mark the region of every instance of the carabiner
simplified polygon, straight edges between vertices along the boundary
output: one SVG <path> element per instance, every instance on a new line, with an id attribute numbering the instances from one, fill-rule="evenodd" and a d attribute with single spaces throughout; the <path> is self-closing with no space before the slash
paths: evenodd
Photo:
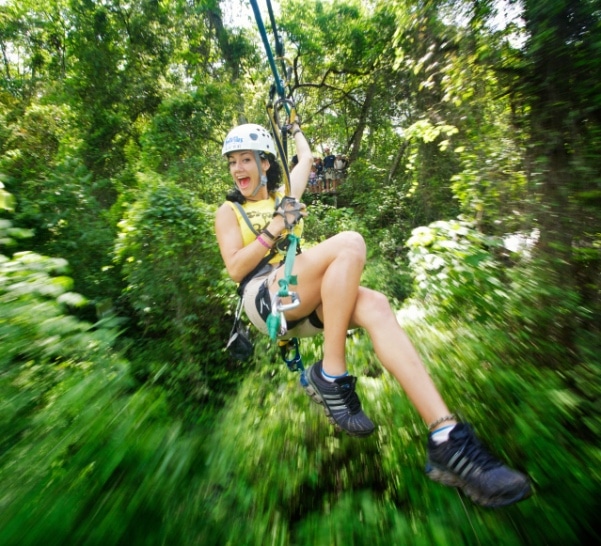
<path id="1" fill-rule="evenodd" d="M 282 304 L 279 294 L 276 293 L 272 295 L 271 302 L 271 311 L 267 321 L 268 330 L 272 339 L 285 335 L 287 331 L 287 322 L 283 312 L 280 308 Z"/>
<path id="2" fill-rule="evenodd" d="M 273 106 L 274 110 L 274 118 L 278 127 L 282 128 L 285 124 L 281 124 L 279 112 L 282 108 L 285 108 L 287 116 L 289 116 L 289 121 L 291 125 L 296 119 L 296 115 L 295 104 L 293 100 L 289 98 L 280 98 L 276 100 Z"/>
<path id="3" fill-rule="evenodd" d="M 299 342 L 297 337 L 286 340 L 280 340 L 279 343 L 280 351 L 282 358 L 287 365 L 290 371 L 303 371 L 304 367 L 302 361 L 299 348 Z M 288 358 L 288 354 L 294 352 L 291 358 Z"/>
<path id="4" fill-rule="evenodd" d="M 277 311 L 281 313 L 295 308 L 299 306 L 301 302 L 297 292 L 292 291 L 291 293 L 289 290 L 285 297 L 290 297 L 291 299 L 290 303 L 285 304 L 281 302 L 281 296 L 278 295 Z"/>

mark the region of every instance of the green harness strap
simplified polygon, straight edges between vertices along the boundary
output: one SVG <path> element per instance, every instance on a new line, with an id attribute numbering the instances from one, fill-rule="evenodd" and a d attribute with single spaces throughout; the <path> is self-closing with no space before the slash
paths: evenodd
<path id="1" fill-rule="evenodd" d="M 297 276 L 292 274 L 293 267 L 299 240 L 295 234 L 288 234 L 289 244 L 285 260 L 284 269 L 284 277 L 278 281 L 280 288 L 275 297 L 272 299 L 271 312 L 266 322 L 270 338 L 275 341 L 279 335 L 285 333 L 285 328 L 282 330 L 282 324 L 285 323 L 284 311 L 296 307 L 300 302 L 296 293 L 290 291 L 290 285 L 297 285 Z M 291 298 L 291 303 L 285 304 L 280 303 L 282 298 Z"/>
<path id="2" fill-rule="evenodd" d="M 280 290 L 277 294 L 281 297 L 287 297 L 289 294 L 289 285 L 297 285 L 297 279 L 296 275 L 292 275 L 292 271 L 297 248 L 299 242 L 299 238 L 291 233 L 287 236 L 290 242 L 285 261 L 285 273 L 283 278 L 279 282 Z"/>

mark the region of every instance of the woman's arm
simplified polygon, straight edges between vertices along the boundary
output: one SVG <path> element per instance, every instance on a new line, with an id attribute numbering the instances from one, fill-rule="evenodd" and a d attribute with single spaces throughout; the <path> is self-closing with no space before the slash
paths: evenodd
<path id="1" fill-rule="evenodd" d="M 215 221 L 215 231 L 221 254 L 228 273 L 234 282 L 238 283 L 255 268 L 267 253 L 274 243 L 268 235 L 262 235 L 260 241 L 258 238 L 244 248 L 242 236 L 235 213 L 229 205 L 223 204 L 217 211 Z M 280 235 L 284 227 L 284 219 L 278 216 L 273 218 L 267 228 L 276 238 Z"/>
<path id="2" fill-rule="evenodd" d="M 290 132 L 293 136 L 296 148 L 296 152 L 298 159 L 298 163 L 290 174 L 291 195 L 300 201 L 308 182 L 313 161 L 312 151 L 306 138 L 300 129 L 300 126 L 295 122 L 291 127 Z"/>

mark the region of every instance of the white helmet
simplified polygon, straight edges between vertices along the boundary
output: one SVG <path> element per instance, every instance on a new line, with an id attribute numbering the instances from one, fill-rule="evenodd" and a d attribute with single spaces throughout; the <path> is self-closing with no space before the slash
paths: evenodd
<path id="1" fill-rule="evenodd" d="M 267 152 L 277 157 L 277 154 L 273 140 L 269 132 L 261 126 L 256 124 L 243 124 L 232 129 L 228 134 L 224 142 L 222 149 L 222 156 L 234 151 L 249 150 L 260 152 Z"/>

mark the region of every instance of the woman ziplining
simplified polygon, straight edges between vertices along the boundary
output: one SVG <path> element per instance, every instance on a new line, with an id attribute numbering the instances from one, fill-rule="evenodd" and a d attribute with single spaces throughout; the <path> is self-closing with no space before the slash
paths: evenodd
<path id="1" fill-rule="evenodd" d="M 215 228 L 221 254 L 230 277 L 241 286 L 242 304 L 251 323 L 261 332 L 279 338 L 306 337 L 323 333 L 323 358 L 304 371 L 302 383 L 308 395 L 323 407 L 330 420 L 351 436 L 364 437 L 372 433 L 376 427 L 364 412 L 356 390 L 356 378 L 348 373 L 345 354 L 347 330 L 362 327 L 371 338 L 376 355 L 382 364 L 397 380 L 427 425 L 429 430 L 427 476 L 446 485 L 460 487 L 476 503 L 490 507 L 509 505 L 530 496 L 531 490 L 527 476 L 505 466 L 483 448 L 469 425 L 457 421 L 444 402 L 410 340 L 399 324 L 386 296 L 359 284 L 366 260 L 365 243 L 360 233 L 349 231 L 342 232 L 296 255 L 293 263 L 295 292 L 286 291 L 291 280 L 284 241 L 300 237 L 306 209 L 299 203 L 308 183 L 313 160 L 312 152 L 289 101 L 291 115 L 282 132 L 294 140 L 298 162 L 288 175 L 279 135 L 274 140 L 268 130 L 257 124 L 245 124 L 232 128 L 224 142 L 221 155 L 226 156 L 234 187 L 216 213 Z M 269 323 L 274 316 L 282 319 L 274 329 Z M 276 148 L 280 149 L 283 166 L 278 162 Z"/>
<path id="2" fill-rule="evenodd" d="M 505 466 L 482 447 L 469 426 L 456 421 L 439 394 L 414 347 L 398 323 L 387 298 L 382 294 L 359 285 L 366 258 L 365 243 L 360 234 L 346 230 L 296 255 L 294 266 L 299 305 L 284 312 L 288 330 L 282 337 L 303 337 L 324 333 L 323 359 L 305 370 L 306 392 L 324 407 L 326 414 L 342 429 L 352 436 L 368 436 L 376 428 L 364 412 L 355 389 L 356 378 L 348 374 L 345 356 L 346 332 L 352 328 L 364 328 L 370 336 L 377 356 L 385 368 L 395 377 L 429 428 L 427 474 L 432 479 L 448 485 L 461 487 L 470 498 L 481 505 L 495 507 L 511 504 L 529 496 L 530 486 L 527 477 Z M 222 153 L 227 157 L 230 173 L 236 187 L 216 213 L 216 233 L 221 253 L 230 277 L 239 284 L 285 237 L 286 210 L 275 207 L 283 195 L 281 184 L 281 167 L 275 156 L 275 146 L 267 130 L 255 124 L 245 124 L 232 129 L 224 143 Z M 281 253 L 275 253 L 268 263 L 247 282 L 242 295 L 244 308 L 249 319 L 259 331 L 268 334 L 267 320 L 272 312 L 272 303 L 278 291 L 278 283 L 284 276 Z M 306 187 L 312 162 L 311 148 L 297 123 L 290 125 L 290 134 L 294 137 L 299 163 L 290 174 L 291 196 L 299 201 Z M 254 235 L 234 204 L 239 203 L 260 234 Z M 300 223 L 297 219 L 293 227 L 298 233 Z"/>

